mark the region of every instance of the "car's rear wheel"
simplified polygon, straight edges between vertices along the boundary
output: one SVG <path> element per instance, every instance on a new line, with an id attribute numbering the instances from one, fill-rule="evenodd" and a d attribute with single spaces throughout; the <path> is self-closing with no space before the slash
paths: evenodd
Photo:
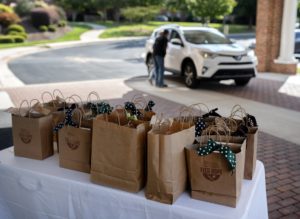
<path id="1" fill-rule="evenodd" d="M 246 86 L 249 82 L 251 78 L 242 78 L 240 79 L 235 79 L 235 84 L 238 86 Z"/>
<path id="2" fill-rule="evenodd" d="M 154 60 L 152 55 L 148 55 L 147 61 L 146 62 L 148 74 L 148 76 L 153 69 L 154 67 Z"/>
<path id="3" fill-rule="evenodd" d="M 190 88 L 195 88 L 197 87 L 199 82 L 197 78 L 197 74 L 196 69 L 194 65 L 191 61 L 189 61 L 184 65 L 183 72 L 185 83 L 186 86 Z"/>

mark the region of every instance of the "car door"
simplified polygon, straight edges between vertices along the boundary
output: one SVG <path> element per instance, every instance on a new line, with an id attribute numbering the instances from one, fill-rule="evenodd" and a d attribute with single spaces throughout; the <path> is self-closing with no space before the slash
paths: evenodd
<path id="1" fill-rule="evenodd" d="M 179 33 L 175 30 L 172 30 L 170 34 L 169 42 L 168 45 L 167 52 L 165 60 L 165 67 L 173 71 L 180 72 L 181 70 L 181 63 L 183 59 L 184 56 L 183 51 L 183 45 L 182 40 Z M 182 45 L 179 45 L 171 43 L 172 38 L 173 39 L 179 39 Z"/>

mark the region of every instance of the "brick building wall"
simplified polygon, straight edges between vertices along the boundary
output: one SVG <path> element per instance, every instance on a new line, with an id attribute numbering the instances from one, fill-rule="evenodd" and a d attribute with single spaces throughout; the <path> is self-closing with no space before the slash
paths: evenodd
<path id="1" fill-rule="evenodd" d="M 282 21 L 284 0 L 258 0 L 257 4 L 256 39 L 256 54 L 258 58 L 258 72 L 274 72 L 296 74 L 297 64 L 278 64 L 273 61 L 278 58 L 280 46 L 281 26 Z"/>

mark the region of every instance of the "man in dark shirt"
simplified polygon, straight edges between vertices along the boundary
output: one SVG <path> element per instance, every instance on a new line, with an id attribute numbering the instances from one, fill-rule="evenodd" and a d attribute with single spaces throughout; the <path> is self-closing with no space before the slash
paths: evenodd
<path id="1" fill-rule="evenodd" d="M 158 37 L 157 37 L 153 46 L 153 52 L 155 71 L 155 82 L 157 87 L 167 87 L 166 83 L 165 85 L 164 82 L 164 56 L 165 58 L 168 42 L 168 38 L 169 32 L 168 30 L 164 30 L 162 34 Z"/>

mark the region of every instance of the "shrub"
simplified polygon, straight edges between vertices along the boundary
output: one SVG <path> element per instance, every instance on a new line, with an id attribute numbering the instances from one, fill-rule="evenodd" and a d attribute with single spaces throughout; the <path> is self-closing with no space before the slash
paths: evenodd
<path id="1" fill-rule="evenodd" d="M 20 18 L 14 13 L 2 12 L 4 13 L 0 13 L 0 25 L 1 25 L 5 27 L 10 26 L 8 25 L 14 24 L 20 22 Z"/>
<path id="2" fill-rule="evenodd" d="M 24 32 L 21 32 L 12 31 L 8 32 L 8 35 L 14 35 L 21 36 L 25 39 L 27 39 L 28 35 Z"/>
<path id="3" fill-rule="evenodd" d="M 68 23 L 64 20 L 60 21 L 59 20 L 58 27 L 65 27 L 67 24 Z"/>
<path id="4" fill-rule="evenodd" d="M 18 1 L 16 6 L 14 8 L 15 12 L 20 16 L 24 16 L 29 15 L 31 11 L 35 6 L 32 0 L 20 0 L 22 1 Z"/>
<path id="5" fill-rule="evenodd" d="M 22 36 L 18 35 L 7 35 L 10 36 L 13 38 L 15 43 L 23 43 L 25 40 L 26 39 Z"/>
<path id="6" fill-rule="evenodd" d="M 17 24 L 13 24 L 9 26 L 7 30 L 8 32 L 12 31 L 19 32 L 25 32 L 25 30 L 23 26 Z"/>
<path id="7" fill-rule="evenodd" d="M 48 27 L 44 25 L 43 25 L 39 27 L 39 29 L 41 32 L 45 32 L 48 31 Z"/>
<path id="8" fill-rule="evenodd" d="M 6 5 L 2 4 L 0 4 L 0 12 L 10 13 L 14 13 L 13 9 L 10 7 Z"/>
<path id="9" fill-rule="evenodd" d="M 33 26 L 34 26 L 37 28 L 44 25 L 48 26 L 54 23 L 58 23 L 59 19 L 59 16 L 57 12 L 51 7 L 47 8 L 37 8 L 32 10 L 31 13 L 31 18 Z"/>
<path id="10" fill-rule="evenodd" d="M 58 28 L 54 25 L 50 25 L 49 24 L 48 29 L 50 32 L 55 32 L 57 29 Z"/>
<path id="11" fill-rule="evenodd" d="M 14 43 L 15 42 L 15 38 L 12 36 L 5 35 L 4 37 L 4 35 L 0 35 L 0 43 Z"/>

